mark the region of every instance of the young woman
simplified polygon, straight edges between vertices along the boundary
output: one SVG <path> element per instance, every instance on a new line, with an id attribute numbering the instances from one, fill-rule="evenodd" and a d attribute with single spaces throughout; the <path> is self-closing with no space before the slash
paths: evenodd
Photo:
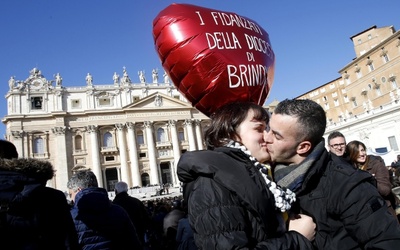
<path id="1" fill-rule="evenodd" d="M 288 222 L 288 232 L 285 228 L 282 212 L 290 208 L 290 204 L 294 201 L 294 194 L 289 190 L 283 190 L 270 180 L 266 166 L 261 163 L 269 162 L 270 158 L 264 138 L 268 124 L 269 116 L 265 109 L 253 103 L 243 102 L 237 102 L 225 105 L 216 111 L 211 117 L 211 124 L 205 132 L 205 138 L 208 150 L 187 152 L 181 156 L 177 170 L 180 181 L 184 183 L 183 193 L 188 206 L 188 214 L 189 222 L 194 232 L 195 242 L 199 249 L 238 249 L 242 248 L 251 249 L 312 249 L 310 241 L 314 238 L 315 226 L 310 216 L 300 215 L 295 219 Z"/>
<path id="2" fill-rule="evenodd" d="M 393 203 L 395 198 L 392 192 L 392 190 L 390 178 L 389 171 L 381 157 L 372 155 L 367 155 L 366 148 L 365 144 L 359 141 L 355 140 L 348 143 L 346 147 L 346 151 L 348 155 L 350 162 L 357 168 L 368 172 L 376 179 L 378 191 L 382 197 L 386 200 L 389 210 L 397 220 L 397 216 L 393 207 Z"/>

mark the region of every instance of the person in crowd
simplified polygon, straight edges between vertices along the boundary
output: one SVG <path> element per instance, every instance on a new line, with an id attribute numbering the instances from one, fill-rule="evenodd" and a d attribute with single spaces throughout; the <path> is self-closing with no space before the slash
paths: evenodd
<path id="1" fill-rule="evenodd" d="M 199 249 L 312 249 L 310 241 L 314 238 L 315 226 L 310 216 L 300 215 L 295 219 L 288 221 L 288 231 L 285 231 L 282 211 L 288 210 L 294 199 L 293 193 L 289 190 L 279 188 L 268 177 L 268 170 L 264 163 L 270 160 L 264 139 L 268 122 L 269 115 L 263 107 L 250 102 L 233 102 L 224 105 L 211 115 L 211 123 L 205 132 L 205 139 L 207 146 L 207 150 L 185 152 L 180 158 L 177 168 L 177 173 L 180 181 L 184 183 L 183 190 L 183 196 L 188 205 L 188 217 L 190 225 L 193 229 L 195 242 Z"/>
<path id="2" fill-rule="evenodd" d="M 148 215 L 146 208 L 143 203 L 143 202 L 136 198 L 129 195 L 128 192 L 128 186 L 126 182 L 120 181 L 115 184 L 115 192 L 116 196 L 113 200 L 113 203 L 122 207 L 126 210 L 135 228 L 139 238 L 144 247 L 144 235 L 150 223 L 150 218 Z"/>
<path id="3" fill-rule="evenodd" d="M 400 168 L 400 155 L 397 155 L 397 156 L 396 160 L 391 163 L 391 167 L 396 169 Z"/>
<path id="4" fill-rule="evenodd" d="M 185 214 L 184 213 L 184 217 L 179 220 L 178 223 L 176 238 L 177 250 L 196 250 L 198 249 L 196 245 L 195 244 L 192 227 L 191 229 L 187 215 L 188 212 L 186 203 L 184 202 L 183 210 Z"/>
<path id="5" fill-rule="evenodd" d="M 39 250 L 66 249 L 70 250 L 74 249 L 78 249 L 78 243 L 77 236 L 65 194 L 61 191 L 46 186 L 46 182 L 54 177 L 55 171 L 52 165 L 48 162 L 35 159 L 30 159 L 18 158 L 18 154 L 15 146 L 11 142 L 4 140 L 0 140 L 0 227 L 1 249 L 24 249 Z"/>
<path id="6" fill-rule="evenodd" d="M 291 189 L 296 193 L 296 202 L 293 207 L 293 211 L 312 215 L 317 225 L 317 232 L 315 237 L 314 246 L 318 249 L 398 249 L 400 245 L 400 226 L 389 212 L 385 202 L 380 195 L 369 173 L 355 169 L 352 165 L 326 150 L 323 137 L 326 126 L 326 117 L 324 109 L 317 103 L 311 100 L 286 99 L 278 104 L 270 118 L 269 131 L 265 138 L 271 158 L 274 163 L 274 179 L 278 185 Z"/>
<path id="7" fill-rule="evenodd" d="M 89 170 L 79 170 L 69 180 L 67 184 L 70 196 L 74 204 L 71 210 L 72 217 L 74 221 L 79 243 L 82 249 L 143 249 L 136 232 L 136 230 L 127 213 L 122 207 L 114 204 L 109 200 L 107 191 L 103 188 L 98 187 L 97 179 L 93 172 Z"/>
<path id="8" fill-rule="evenodd" d="M 185 216 L 185 214 L 183 210 L 182 209 L 181 201 L 178 199 L 176 199 L 171 202 L 171 208 L 169 212 L 165 215 L 163 222 L 163 231 L 165 240 L 167 247 L 167 249 L 176 249 L 176 237 L 178 225 L 179 220 Z"/>
<path id="9" fill-rule="evenodd" d="M 368 172 L 374 177 L 376 181 L 379 194 L 384 198 L 388 207 L 389 212 L 397 219 L 397 216 L 395 212 L 396 204 L 396 200 L 394 195 L 392 192 L 392 185 L 390 179 L 389 171 L 386 166 L 384 161 L 381 156 L 367 155 L 366 148 L 365 144 L 360 141 L 354 140 L 347 144 L 346 149 L 348 153 L 350 162 L 352 163 L 355 168 L 363 170 Z"/>
<path id="10" fill-rule="evenodd" d="M 341 157 L 347 157 L 345 156 L 346 150 L 346 141 L 344 136 L 341 132 L 337 131 L 333 131 L 333 132 L 329 134 L 328 139 L 329 151 L 334 154 Z"/>

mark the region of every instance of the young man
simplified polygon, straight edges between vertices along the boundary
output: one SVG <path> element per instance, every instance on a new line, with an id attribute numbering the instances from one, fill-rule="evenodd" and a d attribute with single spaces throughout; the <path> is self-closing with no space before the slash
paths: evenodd
<path id="1" fill-rule="evenodd" d="M 328 145 L 330 150 L 329 151 L 334 154 L 338 156 L 343 157 L 345 154 L 346 150 L 346 141 L 344 136 L 341 132 L 337 131 L 333 131 L 335 132 L 330 133 L 328 137 Z"/>
<path id="2" fill-rule="evenodd" d="M 287 100 L 279 103 L 270 119 L 270 129 L 265 137 L 272 160 L 275 164 L 274 177 L 278 185 L 289 188 L 297 194 L 297 200 L 293 212 L 299 212 L 313 216 L 317 226 L 317 232 L 314 243 L 316 249 L 398 249 L 400 245 L 400 226 L 389 212 L 385 202 L 379 194 L 374 184 L 373 178 L 369 173 L 357 170 L 337 156 L 327 152 L 323 136 L 326 125 L 326 117 L 323 108 L 315 102 L 310 100 Z"/>

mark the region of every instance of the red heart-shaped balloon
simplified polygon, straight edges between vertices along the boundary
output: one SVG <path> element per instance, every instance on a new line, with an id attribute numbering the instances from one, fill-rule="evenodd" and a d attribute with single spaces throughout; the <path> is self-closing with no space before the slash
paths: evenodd
<path id="1" fill-rule="evenodd" d="M 153 22 L 153 35 L 157 52 L 161 60 L 162 65 L 176 87 L 191 103 L 198 110 L 208 116 L 224 104 L 235 101 L 250 101 L 262 105 L 268 96 L 274 78 L 275 56 L 271 46 L 268 33 L 254 21 L 231 12 L 227 12 L 186 4 L 172 4 L 159 13 Z"/>

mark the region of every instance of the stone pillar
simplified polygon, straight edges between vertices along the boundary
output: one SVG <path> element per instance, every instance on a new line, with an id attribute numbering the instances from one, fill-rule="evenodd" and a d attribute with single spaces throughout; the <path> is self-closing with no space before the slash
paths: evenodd
<path id="1" fill-rule="evenodd" d="M 147 144 L 148 150 L 148 155 L 150 170 L 150 183 L 153 184 L 160 184 L 158 173 L 158 168 L 156 160 L 156 152 L 154 139 L 152 122 L 148 121 L 144 121 L 144 125 L 146 129 Z"/>
<path id="2" fill-rule="evenodd" d="M 194 121 L 196 134 L 197 148 L 199 150 L 200 150 L 204 149 L 203 144 L 202 134 L 201 127 L 201 121 L 197 119 L 195 120 Z"/>
<path id="3" fill-rule="evenodd" d="M 174 160 L 171 164 L 171 170 L 173 173 L 172 178 L 173 176 L 173 184 L 178 184 L 179 182 L 177 175 L 177 164 L 181 155 L 181 152 L 179 142 L 176 125 L 176 120 L 169 120 L 168 122 L 168 126 L 171 132 L 172 145 L 173 151 Z"/>
<path id="4" fill-rule="evenodd" d="M 196 145 L 195 141 L 194 132 L 192 124 L 192 120 L 190 119 L 186 119 L 184 123 L 187 129 L 188 138 L 189 144 L 189 151 L 193 151 L 196 150 Z"/>
<path id="5" fill-rule="evenodd" d="M 90 135 L 91 145 L 92 165 L 92 170 L 96 176 L 98 181 L 99 187 L 104 187 L 104 185 L 101 168 L 100 161 L 99 145 L 98 140 L 98 132 L 97 134 L 98 129 L 97 125 L 89 125 L 88 127 L 87 125 L 87 130 Z"/>
<path id="6" fill-rule="evenodd" d="M 69 177 L 68 165 L 68 161 L 66 145 L 66 139 L 65 135 L 66 131 L 66 126 L 61 126 L 63 127 L 54 127 L 50 130 L 55 134 L 56 138 L 56 143 L 55 145 L 57 149 L 55 152 L 57 152 L 57 157 L 55 157 L 54 167 L 55 167 L 56 172 L 55 176 L 56 180 L 56 188 L 60 190 L 66 190 L 67 188 L 67 184 Z"/>
<path id="7" fill-rule="evenodd" d="M 117 130 L 118 142 L 118 146 L 120 154 L 121 174 L 121 180 L 127 183 L 129 187 L 130 181 L 130 175 L 128 167 L 128 161 L 127 156 L 125 139 L 124 132 L 124 124 L 115 124 L 115 126 Z"/>
<path id="8" fill-rule="evenodd" d="M 11 134 L 13 138 L 12 142 L 15 146 L 17 150 L 19 158 L 25 158 L 25 150 L 23 140 L 24 133 L 21 129 L 21 131 L 11 131 Z"/>
<path id="9" fill-rule="evenodd" d="M 56 109 L 59 111 L 63 111 L 63 107 L 62 103 L 63 104 L 62 100 L 63 96 L 63 90 L 59 89 L 58 90 L 57 89 L 55 93 L 56 103 Z"/>
<path id="10" fill-rule="evenodd" d="M 132 182 L 131 184 L 133 187 L 138 186 L 142 186 L 140 173 L 139 168 L 138 155 L 136 138 L 135 131 L 135 123 L 131 122 L 127 122 L 126 125 L 128 129 L 128 137 L 129 153 L 131 173 L 131 178 Z"/>

